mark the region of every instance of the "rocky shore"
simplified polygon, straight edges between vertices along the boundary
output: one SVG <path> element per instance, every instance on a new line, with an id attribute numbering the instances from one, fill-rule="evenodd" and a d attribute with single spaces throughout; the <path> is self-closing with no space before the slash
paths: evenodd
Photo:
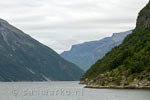
<path id="1" fill-rule="evenodd" d="M 100 89 L 150 89 L 150 87 L 148 86 L 143 87 L 129 86 L 104 86 L 92 85 L 89 85 L 85 86 L 85 88 L 89 88 Z"/>
<path id="2" fill-rule="evenodd" d="M 80 84 L 84 84 L 86 85 L 85 88 L 90 88 L 105 89 L 150 89 L 150 83 L 149 76 L 150 78 L 150 73 L 146 72 L 144 72 L 135 77 L 127 76 L 129 77 L 123 76 L 121 76 L 120 80 L 118 76 L 117 78 L 116 74 L 115 77 L 114 77 L 107 75 L 102 74 L 100 75 L 99 76 L 96 80 L 92 80 L 86 79 L 84 81 L 80 81 Z M 144 74 L 145 73 L 147 74 Z"/>

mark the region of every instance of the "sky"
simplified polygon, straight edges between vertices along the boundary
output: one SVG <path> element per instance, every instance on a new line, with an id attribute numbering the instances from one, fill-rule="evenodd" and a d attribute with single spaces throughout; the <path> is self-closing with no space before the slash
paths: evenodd
<path id="1" fill-rule="evenodd" d="M 27 34 L 28 34 L 42 43 L 48 46 L 53 49 L 58 53 L 65 51 L 70 49 L 72 45 L 82 43 L 88 41 L 98 40 L 112 35 L 112 33 L 115 33 L 127 31 L 135 28 L 136 22 L 137 17 L 140 10 L 147 4 L 149 0 L 0 0 L 0 18 L 6 20 L 11 24 L 22 30 Z"/>

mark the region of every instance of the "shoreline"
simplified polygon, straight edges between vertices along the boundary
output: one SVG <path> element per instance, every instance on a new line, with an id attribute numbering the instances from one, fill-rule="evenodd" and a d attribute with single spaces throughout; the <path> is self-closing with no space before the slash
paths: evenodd
<path id="1" fill-rule="evenodd" d="M 150 89 L 150 87 L 142 87 L 128 86 L 98 86 L 88 85 L 83 88 L 87 88 L 100 89 Z"/>

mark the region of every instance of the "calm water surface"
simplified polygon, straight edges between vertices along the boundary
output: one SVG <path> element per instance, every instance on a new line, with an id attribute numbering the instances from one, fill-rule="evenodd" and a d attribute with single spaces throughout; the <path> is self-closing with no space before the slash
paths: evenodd
<path id="1" fill-rule="evenodd" d="M 150 100 L 150 90 L 139 90 L 133 89 L 135 90 L 129 89 L 88 89 L 84 88 L 83 89 L 84 85 L 78 85 L 78 82 L 15 82 L 7 83 L 3 82 L 5 83 L 0 83 L 0 100 Z"/>

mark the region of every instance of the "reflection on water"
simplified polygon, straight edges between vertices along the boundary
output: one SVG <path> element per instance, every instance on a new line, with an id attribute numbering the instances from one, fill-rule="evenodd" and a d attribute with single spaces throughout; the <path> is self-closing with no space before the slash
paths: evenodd
<path id="1" fill-rule="evenodd" d="M 127 89 L 88 89 L 82 88 L 85 86 L 83 85 L 78 85 L 78 82 L 12 82 L 10 83 L 0 83 L 0 100 L 150 100 L 150 90 L 139 90 L 133 89 L 135 90 Z"/>

